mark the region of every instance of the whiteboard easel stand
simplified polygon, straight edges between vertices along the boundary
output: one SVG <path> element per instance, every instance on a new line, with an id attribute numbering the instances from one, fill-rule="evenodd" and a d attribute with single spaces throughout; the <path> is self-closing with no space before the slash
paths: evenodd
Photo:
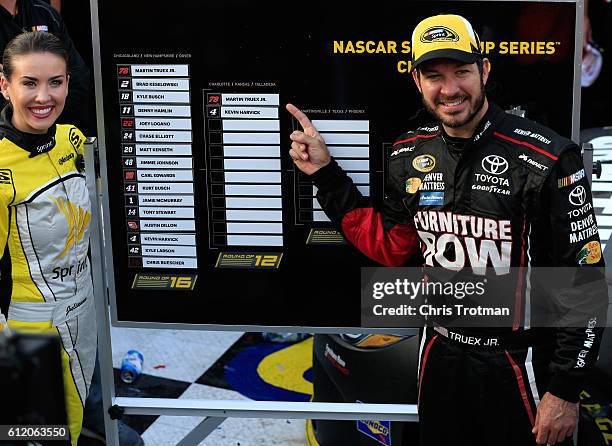
<path id="1" fill-rule="evenodd" d="M 137 415 L 203 416 L 203 421 L 178 444 L 182 446 L 196 445 L 208 435 L 227 418 L 276 418 L 349 420 L 380 419 L 392 421 L 418 421 L 416 405 L 393 404 L 319 403 L 255 401 L 211 400 L 191 400 L 115 397 L 111 347 L 109 306 L 107 290 L 114 286 L 112 275 L 105 275 L 106 268 L 103 241 L 103 223 L 110 224 L 109 215 L 102 215 L 95 172 L 94 145 L 92 141 L 86 145 L 86 167 L 89 191 L 92 202 L 91 237 L 92 270 L 98 325 L 98 345 L 107 445 L 119 446 L 117 421 L 123 414 Z M 104 112 L 102 100 L 102 75 L 98 7 L 98 0 L 90 0 L 96 105 L 99 135 L 101 173 L 103 181 L 107 182 L 104 124 Z M 548 0 L 553 2 L 576 3 L 576 16 L 572 129 L 572 139 L 578 143 L 579 138 L 581 93 L 580 82 L 584 0 Z M 253 327 L 194 327 L 192 329 L 227 330 L 253 329 Z M 314 330 L 301 330 L 307 332 L 334 333 L 333 327 Z M 279 328 L 288 331 L 300 331 L 300 327 L 265 327 L 269 330 Z M 103 197 L 105 209 L 109 209 L 107 197 Z M 110 245 L 110 234 L 106 233 L 106 240 Z M 576 442 L 577 428 L 573 436 Z M 170 323 L 165 328 L 174 328 Z M 380 332 L 374 329 L 365 332 Z"/>

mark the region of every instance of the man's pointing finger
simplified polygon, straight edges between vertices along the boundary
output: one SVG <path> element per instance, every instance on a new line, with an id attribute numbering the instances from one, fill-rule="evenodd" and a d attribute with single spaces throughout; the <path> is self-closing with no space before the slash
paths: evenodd
<path id="1" fill-rule="evenodd" d="M 296 107 L 292 104 L 288 103 L 286 106 L 287 111 L 295 117 L 305 131 L 308 128 L 315 128 L 307 116 Z"/>

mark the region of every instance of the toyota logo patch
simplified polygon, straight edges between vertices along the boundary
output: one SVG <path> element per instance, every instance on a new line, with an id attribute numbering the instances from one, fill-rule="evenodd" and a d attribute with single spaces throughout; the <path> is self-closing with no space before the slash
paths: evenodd
<path id="1" fill-rule="evenodd" d="M 569 201 L 572 205 L 576 206 L 580 206 L 584 204 L 586 200 L 586 191 L 584 187 L 580 185 L 579 185 L 570 192 L 569 197 Z"/>
<path id="2" fill-rule="evenodd" d="M 495 175 L 500 175 L 507 171 L 508 167 L 508 163 L 506 159 L 500 156 L 496 155 L 489 155 L 483 158 L 481 163 L 482 167 L 487 173 Z"/>

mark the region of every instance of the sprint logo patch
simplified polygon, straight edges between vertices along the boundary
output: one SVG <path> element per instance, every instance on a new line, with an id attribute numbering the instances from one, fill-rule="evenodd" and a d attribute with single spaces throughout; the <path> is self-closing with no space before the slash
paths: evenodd
<path id="1" fill-rule="evenodd" d="M 412 163 L 413 167 L 418 171 L 423 172 L 429 172 L 436 166 L 436 161 L 434 157 L 430 155 L 420 155 L 415 158 Z"/>
<path id="2" fill-rule="evenodd" d="M 439 26 L 435 27 L 431 27 L 424 31 L 419 40 L 423 43 L 448 42 L 455 42 L 459 41 L 459 37 L 457 33 L 451 29 L 447 27 L 443 26 Z"/>
<path id="3" fill-rule="evenodd" d="M 13 184 L 12 175 L 12 173 L 10 169 L 0 169 L 0 184 L 5 184 L 9 185 Z"/>

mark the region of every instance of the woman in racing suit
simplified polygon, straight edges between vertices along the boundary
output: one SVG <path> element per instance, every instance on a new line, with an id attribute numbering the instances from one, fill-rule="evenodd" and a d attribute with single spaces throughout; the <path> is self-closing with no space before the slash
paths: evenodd
<path id="1" fill-rule="evenodd" d="M 27 32 L 19 35 L 7 45 L 3 58 L 2 94 L 8 102 L 0 116 L 0 291 L 0 326 L 7 319 L 11 329 L 58 334 L 61 340 L 65 397 L 71 444 L 76 446 L 81 427 L 83 410 L 94 366 L 96 347 L 96 325 L 93 301 L 93 290 L 87 254 L 89 242 L 90 204 L 83 170 L 83 134 L 75 127 L 68 125 L 56 125 L 55 121 L 63 110 L 68 89 L 67 54 L 60 41 L 54 35 L 44 32 Z"/>

